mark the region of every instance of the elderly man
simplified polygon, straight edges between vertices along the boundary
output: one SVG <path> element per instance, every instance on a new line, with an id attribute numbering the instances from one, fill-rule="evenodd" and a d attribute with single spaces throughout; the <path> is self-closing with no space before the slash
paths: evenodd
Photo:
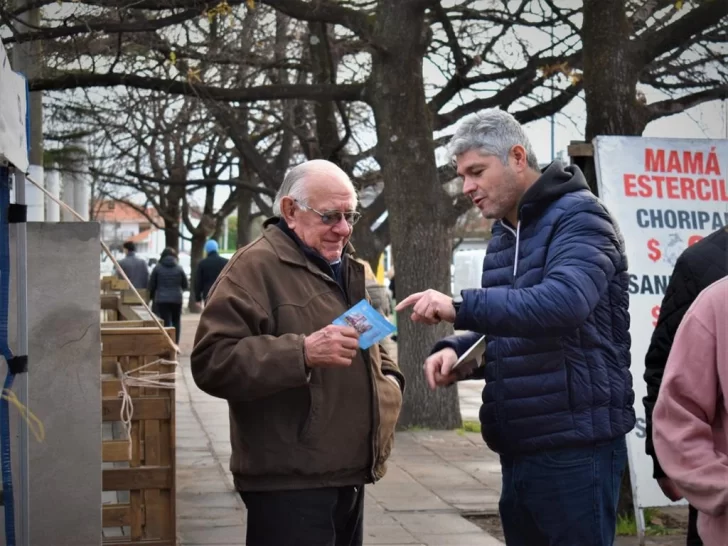
<path id="1" fill-rule="evenodd" d="M 429 325 L 446 320 L 467 333 L 440 341 L 424 365 L 429 386 L 448 385 L 462 376 L 461 365 L 452 370 L 458 358 L 484 334 L 486 340 L 485 369 L 477 369 L 486 381 L 480 413 L 483 436 L 490 448 L 501 455 L 503 486 L 499 508 L 507 545 L 600 546 L 613 544 L 619 488 L 627 454 L 625 436 L 635 425 L 631 382 L 627 262 L 622 238 L 608 212 L 590 191 L 579 168 L 554 162 L 541 172 L 530 143 L 521 126 L 511 115 L 499 110 L 486 110 L 463 121 L 450 142 L 450 151 L 468 194 L 485 218 L 497 219 L 483 265 L 482 288 L 462 291 L 455 299 L 432 290 L 410 295 L 396 309 L 412 308 L 412 319 Z"/>
<path id="2" fill-rule="evenodd" d="M 199 325 L 191 360 L 193 377 L 200 388 L 211 395 L 226 399 L 230 407 L 232 452 L 231 469 L 237 487 L 248 510 L 247 544 L 251 546 L 324 545 L 362 545 L 364 486 L 383 477 L 401 405 L 404 379 L 397 366 L 378 345 L 361 351 L 356 329 L 332 325 L 333 320 L 366 296 L 364 268 L 350 256 L 349 237 L 358 218 L 356 190 L 344 172 L 328 161 L 313 160 L 293 168 L 285 178 L 273 205 L 278 216 L 265 222 L 263 236 L 235 254 L 212 288 Z"/>

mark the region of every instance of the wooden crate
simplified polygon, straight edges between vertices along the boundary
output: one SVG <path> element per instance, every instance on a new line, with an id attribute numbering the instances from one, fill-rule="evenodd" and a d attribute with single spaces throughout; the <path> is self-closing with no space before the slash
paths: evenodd
<path id="1" fill-rule="evenodd" d="M 102 325 L 112 322 L 114 327 L 128 326 L 133 325 L 134 327 L 145 326 L 154 326 L 156 325 L 149 313 L 141 304 L 135 304 L 125 303 L 124 296 L 117 293 L 102 293 L 100 297 L 101 299 L 101 319 Z"/>
<path id="2" fill-rule="evenodd" d="M 101 278 L 101 290 L 104 292 L 124 290 L 129 290 L 129 284 L 123 279 L 119 278 L 115 276 L 105 276 Z"/>
<path id="3" fill-rule="evenodd" d="M 123 304 L 132 305 L 137 305 L 141 306 L 139 299 L 132 289 L 126 290 L 121 290 L 121 299 Z M 143 298 L 145 302 L 149 302 L 149 291 L 146 289 L 138 289 L 139 294 Z"/>
<path id="4" fill-rule="evenodd" d="M 116 499 L 123 498 L 128 500 L 103 505 L 103 528 L 117 530 L 114 537 L 105 533 L 102 544 L 144 544 L 148 546 L 176 546 L 175 473 L 175 390 L 155 387 L 127 387 L 133 403 L 130 454 L 128 440 L 123 437 L 103 440 L 102 453 L 104 463 L 116 463 L 114 468 L 103 468 L 102 486 L 104 492 L 129 492 L 116 495 Z M 122 400 L 118 394 L 122 389 L 118 369 L 128 372 L 159 359 L 174 360 L 174 356 L 165 337 L 157 327 L 119 327 L 123 321 L 102 324 L 102 418 L 104 422 L 121 421 Z M 143 371 L 174 372 L 174 366 L 157 364 Z M 167 331 L 174 340 L 174 328 L 168 328 Z"/>

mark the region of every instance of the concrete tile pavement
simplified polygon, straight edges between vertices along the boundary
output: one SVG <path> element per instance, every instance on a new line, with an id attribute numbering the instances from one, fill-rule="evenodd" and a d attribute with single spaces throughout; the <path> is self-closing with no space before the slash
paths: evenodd
<path id="1" fill-rule="evenodd" d="M 365 545 L 424 545 L 498 546 L 500 542 L 463 517 L 462 513 L 496 509 L 500 483 L 497 459 L 484 445 L 479 434 L 421 431 L 398 433 L 385 478 L 375 485 L 367 487 L 365 505 Z M 232 478 L 228 469 L 230 455 L 228 410 L 226 402 L 204 394 L 194 384 L 189 367 L 189 355 L 197 317 L 185 314 L 182 328 L 183 332 L 180 376 L 177 382 L 177 503 L 179 544 L 183 546 L 241 546 L 245 544 L 246 510 L 239 496 L 234 492 Z M 480 387 L 467 385 L 461 392 L 464 419 L 476 421 Z"/>

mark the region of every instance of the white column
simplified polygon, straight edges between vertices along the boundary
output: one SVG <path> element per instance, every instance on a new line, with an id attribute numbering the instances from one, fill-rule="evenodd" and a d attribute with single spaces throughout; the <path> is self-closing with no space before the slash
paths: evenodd
<path id="1" fill-rule="evenodd" d="M 54 165 L 52 170 L 47 171 L 45 179 L 46 188 L 50 194 L 57 198 L 60 198 L 60 173 L 57 169 L 57 165 Z M 46 222 L 60 222 L 60 206 L 50 198 L 46 197 Z"/>
<path id="2" fill-rule="evenodd" d="M 34 184 L 27 180 L 25 180 L 27 212 L 27 222 L 43 222 L 45 219 L 45 197 L 41 190 L 37 188 Z M 42 166 L 34 165 L 29 166 L 28 174 L 34 181 L 39 183 L 45 187 L 44 178 L 44 171 Z"/>
<path id="3" fill-rule="evenodd" d="M 74 176 L 74 185 L 75 195 L 74 199 L 75 205 L 75 209 L 85 220 L 89 220 L 89 214 L 90 184 L 89 175 L 86 173 L 79 173 Z"/>
<path id="4" fill-rule="evenodd" d="M 62 177 L 62 193 L 61 198 L 64 203 L 75 210 L 75 190 L 74 175 L 68 173 Z M 63 222 L 73 222 L 77 220 L 71 213 L 64 209 L 61 212 Z"/>

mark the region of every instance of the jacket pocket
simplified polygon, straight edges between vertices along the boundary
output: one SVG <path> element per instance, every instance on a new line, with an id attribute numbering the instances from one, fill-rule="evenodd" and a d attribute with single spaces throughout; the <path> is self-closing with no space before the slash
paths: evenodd
<path id="1" fill-rule="evenodd" d="M 302 443 L 309 443 L 317 437 L 320 426 L 322 405 L 323 403 L 323 394 L 321 385 L 313 383 L 309 385 L 309 395 L 310 399 L 309 410 L 303 425 L 299 438 Z"/>
<path id="2" fill-rule="evenodd" d="M 381 376 L 378 380 L 377 390 L 378 394 L 379 425 L 378 432 L 378 443 L 379 449 L 378 458 L 380 463 L 384 463 L 390 455 L 394 440 L 394 433 L 399 416 L 402 404 L 402 393 L 400 387 L 393 381 L 385 376 Z"/>

